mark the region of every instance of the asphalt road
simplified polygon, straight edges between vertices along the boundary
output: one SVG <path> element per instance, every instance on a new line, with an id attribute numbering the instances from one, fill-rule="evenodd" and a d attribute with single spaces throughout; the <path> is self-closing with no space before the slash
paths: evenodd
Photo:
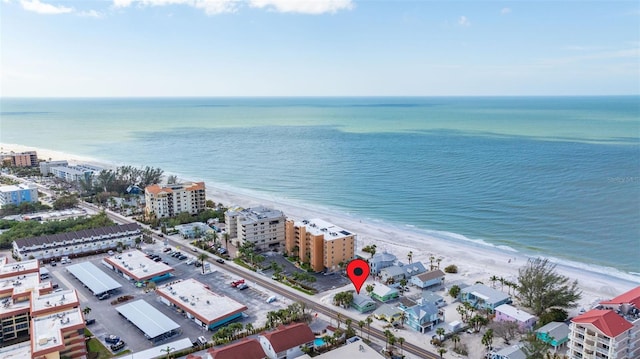
<path id="1" fill-rule="evenodd" d="M 308 309 L 321 313 L 333 319 L 338 320 L 338 313 L 300 294 L 283 288 L 275 284 L 269 279 L 267 279 L 251 271 L 230 265 L 220 264 L 211 259 L 207 259 L 213 266 L 217 266 L 229 272 L 250 280 L 282 296 L 292 300 L 305 303 Z M 403 346 L 403 350 L 421 358 L 430 359 L 435 359 L 440 358 L 440 356 L 414 344 L 405 341 Z M 120 215 L 107 211 L 108 217 L 118 223 L 136 223 L 133 221 Z M 370 335 L 378 339 L 386 342 L 386 338 L 383 332 L 376 328 L 368 328 Z M 160 241 L 167 240 L 172 246 L 183 246 L 185 244 L 167 237 L 161 238 L 154 234 L 153 235 L 155 239 Z M 82 203 L 81 207 L 95 211 L 99 209 L 91 204 Z M 348 318 L 352 319 L 355 324 L 359 321 L 355 318 L 351 318 L 341 314 L 341 321 Z"/>

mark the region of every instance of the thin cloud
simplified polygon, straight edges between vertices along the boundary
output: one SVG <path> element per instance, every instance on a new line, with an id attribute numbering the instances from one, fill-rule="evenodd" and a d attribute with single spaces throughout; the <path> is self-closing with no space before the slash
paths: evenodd
<path id="1" fill-rule="evenodd" d="M 70 13 L 76 11 L 72 8 L 60 5 L 58 6 L 46 3 L 43 3 L 38 0 L 21 0 L 20 2 L 22 6 L 25 10 L 41 14 L 46 14 L 50 15 Z"/>
<path id="2" fill-rule="evenodd" d="M 265 8 L 284 13 L 297 13 L 317 15 L 327 13 L 335 13 L 342 10 L 351 10 L 354 6 L 351 0 L 314 0 L 306 1 L 284 0 L 249 0 L 250 6 L 257 8 Z"/>
<path id="3" fill-rule="evenodd" d="M 78 16 L 85 17 L 101 18 L 103 15 L 102 13 L 95 10 L 89 10 L 87 11 L 81 11 L 77 13 Z"/>
<path id="4" fill-rule="evenodd" d="M 502 14 L 500 15 L 505 15 L 511 13 L 511 9 L 507 7 L 503 8 L 502 8 L 500 12 Z"/>
<path id="5" fill-rule="evenodd" d="M 471 22 L 469 20 L 466 16 L 460 16 L 459 21 L 458 19 L 458 24 L 461 26 L 467 27 L 471 26 Z"/>

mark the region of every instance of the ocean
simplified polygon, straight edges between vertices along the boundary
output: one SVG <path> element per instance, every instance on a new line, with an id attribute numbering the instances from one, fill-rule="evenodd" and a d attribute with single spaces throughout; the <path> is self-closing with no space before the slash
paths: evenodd
<path id="1" fill-rule="evenodd" d="M 81 155 L 116 164 L 149 165 L 186 177 L 283 200 L 332 210 L 368 221 L 383 222 L 450 240 L 463 240 L 533 255 L 540 255 L 638 275 L 640 271 L 640 98 L 636 96 L 613 97 L 480 97 L 378 98 L 149 98 L 127 99 L 0 99 L 0 142 L 38 147 Z"/>

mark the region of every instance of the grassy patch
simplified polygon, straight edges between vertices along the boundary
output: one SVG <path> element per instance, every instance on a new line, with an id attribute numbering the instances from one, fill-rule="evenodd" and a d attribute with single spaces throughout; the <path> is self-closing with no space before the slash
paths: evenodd
<path id="1" fill-rule="evenodd" d="M 233 258 L 233 262 L 245 268 L 255 272 L 256 270 L 243 261 L 239 258 L 235 258 L 234 260 Z"/>
<path id="2" fill-rule="evenodd" d="M 87 342 L 87 351 L 90 352 L 96 353 L 98 354 L 96 358 L 99 359 L 107 359 L 112 358 L 112 354 L 97 338 L 93 338 L 88 341 Z"/>

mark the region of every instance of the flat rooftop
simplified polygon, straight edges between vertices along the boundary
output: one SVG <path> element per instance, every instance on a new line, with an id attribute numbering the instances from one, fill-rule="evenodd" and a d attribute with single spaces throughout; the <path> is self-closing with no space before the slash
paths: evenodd
<path id="1" fill-rule="evenodd" d="M 37 260 L 33 259 L 34 260 L 29 260 L 17 262 L 9 263 L 8 262 L 1 266 L 0 267 L 0 278 L 11 277 L 15 276 L 24 272 L 39 272 L 39 264 Z"/>
<path id="2" fill-rule="evenodd" d="M 227 317 L 247 310 L 247 307 L 225 296 L 215 293 L 208 289 L 206 285 L 193 279 L 188 279 L 156 287 L 157 294 L 166 298 L 179 307 L 190 313 L 200 320 L 208 325 L 219 321 Z"/>
<path id="3" fill-rule="evenodd" d="M 96 295 L 109 291 L 121 288 L 120 284 L 92 263 L 90 262 L 84 262 L 68 266 L 67 265 L 67 270 L 91 290 Z"/>
<path id="4" fill-rule="evenodd" d="M 342 228 L 324 220 L 315 218 L 317 219 L 312 219 L 300 221 L 295 223 L 296 226 L 302 226 L 306 227 L 306 231 L 314 235 L 324 235 L 324 239 L 327 241 L 333 240 L 353 235 L 354 234 Z"/>
<path id="5" fill-rule="evenodd" d="M 64 347 L 64 343 L 62 329 L 77 327 L 79 329 L 85 326 L 83 316 L 79 307 L 37 317 L 32 319 L 31 340 L 34 353 L 49 349 L 57 348 L 58 351 Z"/>
<path id="6" fill-rule="evenodd" d="M 258 206 L 237 211 L 231 211 L 232 215 L 236 214 L 241 218 L 240 222 L 244 224 L 257 222 L 265 220 L 274 219 L 280 219 L 284 217 L 284 215 L 282 211 L 262 206 Z"/>
<path id="7" fill-rule="evenodd" d="M 7 359 L 22 359 L 31 357 L 31 343 L 28 341 L 13 345 L 0 348 L 0 358 Z"/>
<path id="8" fill-rule="evenodd" d="M 340 359 L 346 358 L 353 359 L 381 359 L 386 358 L 380 354 L 361 340 L 358 340 L 335 349 L 315 357 L 315 358 L 328 359 L 333 359 L 331 358 Z M 300 358 L 311 358 L 306 355 Z"/>
<path id="9" fill-rule="evenodd" d="M 138 250 L 131 250 L 115 256 L 105 258 L 104 261 L 112 265 L 133 279 L 140 281 L 149 279 L 166 273 L 173 272 L 173 268 L 161 262 L 156 262 L 146 256 L 146 254 Z"/>
<path id="10" fill-rule="evenodd" d="M 73 306 L 79 306 L 79 299 L 77 293 L 74 289 L 70 289 L 39 296 L 34 296 L 31 301 L 32 312 L 37 314 L 38 313 L 49 311 L 55 311 L 56 307 Z"/>
<path id="11" fill-rule="evenodd" d="M 142 299 L 138 300 L 115 308 L 118 312 L 144 332 L 148 339 L 152 339 L 176 329 L 180 327 L 179 325 Z"/>

